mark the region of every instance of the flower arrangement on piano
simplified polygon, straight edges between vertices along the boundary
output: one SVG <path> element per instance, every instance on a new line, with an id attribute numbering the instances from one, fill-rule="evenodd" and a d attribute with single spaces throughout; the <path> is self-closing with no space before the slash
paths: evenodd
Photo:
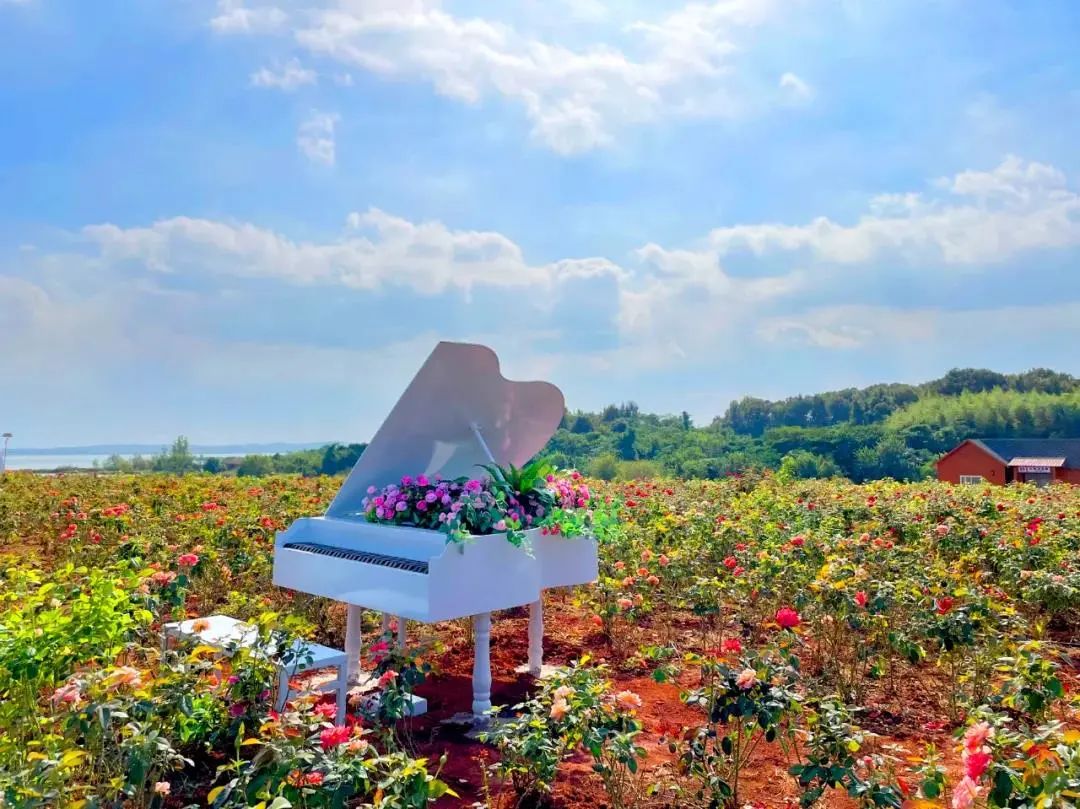
<path id="1" fill-rule="evenodd" d="M 370 522 L 426 528 L 446 533 L 449 541 L 462 541 L 469 536 L 503 533 L 512 544 L 524 545 L 526 530 L 538 528 L 544 533 L 568 536 L 582 535 L 591 524 L 590 495 L 588 486 L 576 471 L 560 477 L 553 466 L 544 461 L 535 460 L 522 467 L 492 465 L 483 467 L 488 477 L 446 479 L 421 475 L 403 477 L 400 482 L 378 488 L 371 485 L 363 502 L 365 516 Z"/>

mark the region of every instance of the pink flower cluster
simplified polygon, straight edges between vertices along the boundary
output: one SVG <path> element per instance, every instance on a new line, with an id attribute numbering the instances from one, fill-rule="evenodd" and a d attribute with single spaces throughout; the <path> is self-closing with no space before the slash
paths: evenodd
<path id="1" fill-rule="evenodd" d="M 549 474 L 546 478 L 549 490 L 555 495 L 558 506 L 566 510 L 572 510 L 576 508 L 586 508 L 591 497 L 590 489 L 582 480 L 582 476 L 577 471 L 573 471 L 567 478 L 558 478 L 554 475 Z"/>
<path id="2" fill-rule="evenodd" d="M 374 486 L 369 487 L 362 504 L 366 515 L 370 521 L 445 530 L 456 528 L 461 523 L 471 522 L 468 517 L 479 512 L 486 513 L 496 506 L 496 498 L 481 479 L 443 480 L 436 477 L 434 481 L 422 474 L 415 477 L 405 475 L 398 484 L 391 484 L 379 490 Z"/>
<path id="3" fill-rule="evenodd" d="M 557 533 L 558 526 L 550 522 L 557 509 L 568 511 L 587 507 L 591 496 L 588 487 L 577 472 L 565 478 L 548 475 L 546 488 L 517 496 L 497 487 L 488 479 L 468 479 L 444 480 L 437 476 L 431 479 L 424 475 L 404 476 L 399 483 L 391 484 L 380 489 L 371 485 L 362 503 L 365 516 L 373 522 L 412 526 L 442 531 L 457 539 L 469 534 L 485 534 L 521 531 L 541 525 Z"/>
<path id="4" fill-rule="evenodd" d="M 962 756 L 965 774 L 954 790 L 952 805 L 953 809 L 970 809 L 981 791 L 980 781 L 985 774 L 992 760 L 991 750 L 987 743 L 993 735 L 993 729 L 986 721 L 970 726 L 965 733 Z"/>

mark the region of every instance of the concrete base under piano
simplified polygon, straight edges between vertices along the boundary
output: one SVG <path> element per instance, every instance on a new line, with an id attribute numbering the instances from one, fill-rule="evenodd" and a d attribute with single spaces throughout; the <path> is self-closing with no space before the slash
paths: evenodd
<path id="1" fill-rule="evenodd" d="M 559 671 L 560 667 L 551 665 L 543 664 L 538 675 L 533 675 L 535 679 L 542 680 L 547 679 Z M 532 674 L 531 669 L 529 664 L 524 664 L 519 666 L 515 669 L 515 673 L 520 674 Z"/>

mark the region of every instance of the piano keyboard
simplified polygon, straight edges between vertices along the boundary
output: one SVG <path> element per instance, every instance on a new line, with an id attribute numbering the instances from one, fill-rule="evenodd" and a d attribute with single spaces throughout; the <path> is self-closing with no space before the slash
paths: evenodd
<path id="1" fill-rule="evenodd" d="M 282 547 L 288 549 L 321 555 L 346 560 L 387 567 L 400 570 L 427 575 L 429 571 L 428 562 L 409 559 L 369 552 L 348 549 L 316 543 L 297 542 L 295 543 L 285 543 Z"/>

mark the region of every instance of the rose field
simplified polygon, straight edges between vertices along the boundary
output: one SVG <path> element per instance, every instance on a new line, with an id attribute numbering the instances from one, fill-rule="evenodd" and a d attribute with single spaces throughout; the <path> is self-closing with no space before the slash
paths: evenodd
<path id="1" fill-rule="evenodd" d="M 276 650 L 288 636 L 344 648 L 344 605 L 278 588 L 271 583 L 274 536 L 298 517 L 322 514 L 342 482 L 333 478 L 8 473 L 0 478 L 0 806 L 117 807 L 544 806 L 567 807 L 1080 807 L 1080 489 L 804 481 L 773 475 L 706 481 L 576 484 L 588 494 L 601 555 L 598 584 L 546 594 L 545 661 L 559 668 L 539 682 L 514 671 L 527 657 L 527 610 L 495 614 L 492 635 L 493 701 L 501 711 L 478 736 L 443 720 L 470 707 L 472 647 L 468 620 L 410 626 L 404 652 L 380 635 L 380 615 L 365 612 L 364 662 L 384 688 L 373 709 L 353 697 L 347 717 L 336 716 L 332 697 L 301 694 L 275 712 Z M 259 626 L 259 642 L 225 655 L 207 646 L 162 643 L 163 623 L 215 614 L 234 616 Z M 427 715 L 401 718 L 409 690 L 428 699 Z"/>

